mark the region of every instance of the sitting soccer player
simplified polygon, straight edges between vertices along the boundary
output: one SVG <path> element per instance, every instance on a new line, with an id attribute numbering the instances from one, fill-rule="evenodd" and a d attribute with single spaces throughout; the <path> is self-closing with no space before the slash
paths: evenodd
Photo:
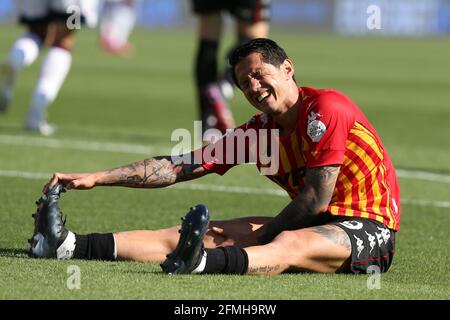
<path id="1" fill-rule="evenodd" d="M 296 86 L 293 63 L 282 48 L 270 39 L 255 39 L 235 49 L 230 58 L 234 79 L 248 100 L 260 113 L 218 141 L 181 158 L 166 156 L 151 158 L 111 170 L 90 173 L 70 174 L 55 173 L 44 188 L 45 196 L 40 200 L 30 251 L 34 257 L 46 257 L 113 260 L 121 259 L 145 262 L 159 262 L 166 273 L 192 273 L 278 274 L 288 270 L 319 272 L 366 273 L 368 266 L 375 266 L 382 272 L 387 271 L 392 263 L 396 235 L 400 221 L 400 193 L 395 171 L 387 152 L 375 130 L 360 110 L 349 98 L 335 90 L 325 90 Z M 249 160 L 251 151 L 260 148 L 255 162 L 260 171 L 288 192 L 292 200 L 274 217 L 246 217 L 223 221 L 209 221 L 210 214 L 206 206 L 198 205 L 192 208 L 181 225 L 166 229 L 79 235 L 65 229 L 57 204 L 61 189 L 90 189 L 97 186 L 120 186 L 140 188 L 157 188 L 188 180 L 196 179 L 213 172 L 223 175 L 233 166 Z M 247 156 L 241 158 L 226 145 L 231 142 L 245 149 Z M 257 137 L 237 144 L 237 140 L 248 134 Z M 262 155 L 270 154 L 269 162 Z"/>

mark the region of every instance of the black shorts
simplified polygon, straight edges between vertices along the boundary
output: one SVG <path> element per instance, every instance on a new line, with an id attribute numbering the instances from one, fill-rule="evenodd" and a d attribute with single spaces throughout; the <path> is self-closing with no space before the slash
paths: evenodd
<path id="1" fill-rule="evenodd" d="M 62 21 L 66 21 L 72 17 L 72 14 L 61 13 L 55 12 L 49 12 L 49 14 L 45 16 L 37 18 L 31 18 L 23 15 L 19 16 L 19 23 L 26 25 L 40 24 L 54 22 Z M 85 18 L 82 14 L 80 17 L 80 22 L 83 26 L 86 22 Z"/>
<path id="2" fill-rule="evenodd" d="M 222 11 L 227 11 L 240 21 L 252 23 L 262 21 L 270 21 L 270 10 L 271 0 L 192 0 L 193 10 L 195 14 L 208 14 L 219 13 Z"/>
<path id="3" fill-rule="evenodd" d="M 376 272 L 386 272 L 389 268 L 392 262 L 395 251 L 395 238 L 396 232 L 388 228 L 380 222 L 370 219 L 354 217 L 339 217 L 332 222 L 328 223 L 339 227 L 346 232 L 350 239 L 352 250 L 350 268 L 348 272 L 357 274 L 361 273 Z M 372 268 L 368 270 L 369 266 Z"/>
<path id="4" fill-rule="evenodd" d="M 63 0 L 65 1 L 57 0 L 21 0 L 18 4 L 19 21 L 24 24 L 30 25 L 31 24 L 48 23 L 54 21 L 66 21 L 78 14 L 80 15 L 80 22 L 84 23 L 85 18 L 83 13 L 81 0 Z"/>

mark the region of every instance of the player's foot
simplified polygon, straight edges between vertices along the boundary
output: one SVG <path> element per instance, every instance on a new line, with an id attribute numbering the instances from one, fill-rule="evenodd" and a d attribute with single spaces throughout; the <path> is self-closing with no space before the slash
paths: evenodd
<path id="1" fill-rule="evenodd" d="M 7 112 L 11 103 L 13 88 L 14 78 L 12 69 L 6 64 L 2 64 L 0 67 L 0 112 Z"/>
<path id="2" fill-rule="evenodd" d="M 33 123 L 27 122 L 25 125 L 24 129 L 29 132 L 32 133 L 37 133 L 44 136 L 50 136 L 56 133 L 57 129 L 55 125 L 44 122 Z"/>
<path id="3" fill-rule="evenodd" d="M 119 57 L 126 58 L 130 57 L 133 53 L 134 52 L 134 48 L 132 44 L 128 43 L 128 42 L 122 45 L 115 45 L 109 40 L 103 37 L 100 40 L 100 45 L 103 50 L 108 53 L 119 56 Z"/>
<path id="4" fill-rule="evenodd" d="M 46 194 L 41 197 L 36 203 L 38 207 L 36 213 L 32 215 L 35 221 L 35 226 L 32 238 L 27 241 L 30 243 L 29 256 L 36 258 L 54 258 L 57 256 L 56 251 L 59 246 L 63 243 L 69 232 L 64 227 L 65 223 L 62 219 L 62 215 L 58 203 L 63 188 L 61 184 L 57 184 L 49 189 Z"/>
<path id="5" fill-rule="evenodd" d="M 199 264 L 201 260 L 203 251 L 203 239 L 208 229 L 209 223 L 209 209 L 204 205 L 200 204 L 190 209 L 190 210 L 183 219 L 180 232 L 180 237 L 177 245 L 174 251 L 168 255 L 166 260 L 160 265 L 163 271 L 168 274 L 184 274 L 191 273 Z"/>
<path id="6" fill-rule="evenodd" d="M 211 84 L 206 87 L 204 94 L 208 102 L 208 111 L 203 115 L 203 119 L 204 132 L 211 128 L 215 128 L 221 131 L 222 134 L 226 133 L 226 129 L 231 129 L 235 127 L 233 116 L 226 100 L 217 84 Z"/>

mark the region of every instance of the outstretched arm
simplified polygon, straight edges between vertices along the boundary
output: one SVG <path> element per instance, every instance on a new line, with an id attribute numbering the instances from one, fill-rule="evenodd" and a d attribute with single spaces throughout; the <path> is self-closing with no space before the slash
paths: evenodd
<path id="1" fill-rule="evenodd" d="M 158 157 L 150 158 L 106 171 L 102 171 L 90 173 L 70 174 L 54 173 L 52 178 L 48 184 L 44 186 L 44 193 L 50 187 L 59 182 L 67 189 L 90 189 L 96 186 L 120 186 L 138 188 L 156 188 L 165 187 L 181 181 L 196 179 L 209 173 L 201 164 L 187 164 L 183 162 L 173 162 L 171 156 L 162 156 Z"/>
<path id="2" fill-rule="evenodd" d="M 340 165 L 333 165 L 308 169 L 306 175 L 305 186 L 301 193 L 288 204 L 275 218 L 258 230 L 260 234 L 258 238 L 259 242 L 263 244 L 269 242 L 284 230 L 291 230 L 305 228 L 319 223 L 322 218 L 320 214 L 326 211 L 332 196 L 337 178 L 340 169 Z"/>

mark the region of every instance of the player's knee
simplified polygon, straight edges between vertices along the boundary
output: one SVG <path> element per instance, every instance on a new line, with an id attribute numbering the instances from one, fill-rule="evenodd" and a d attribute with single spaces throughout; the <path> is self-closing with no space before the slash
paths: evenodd
<path id="1" fill-rule="evenodd" d="M 308 233 L 299 231 L 282 231 L 271 243 L 276 246 L 281 252 L 285 252 L 284 257 L 285 261 L 292 267 L 298 267 L 301 262 L 307 259 L 310 255 L 311 251 L 310 240 L 308 236 Z"/>
<path id="2" fill-rule="evenodd" d="M 296 233 L 292 231 L 283 231 L 274 238 L 273 242 L 277 244 L 285 246 L 289 246 L 297 244 L 299 242 L 299 238 L 301 238 L 301 233 Z"/>
<path id="3" fill-rule="evenodd" d="M 271 243 L 271 245 L 272 245 L 280 249 L 289 253 L 289 255 L 293 253 L 293 249 L 298 247 L 300 244 L 298 237 L 294 232 L 290 231 L 284 231 L 277 235 Z"/>
<path id="4" fill-rule="evenodd" d="M 51 44 L 52 46 L 61 48 L 70 51 L 72 50 L 75 40 L 75 31 L 71 30 L 69 30 L 65 24 L 56 24 L 55 27 L 55 35 L 53 40 Z"/>
<path id="5" fill-rule="evenodd" d="M 53 47 L 59 48 L 65 50 L 69 52 L 72 52 L 73 45 L 73 41 L 66 41 L 62 40 L 60 41 L 55 41 L 52 46 Z"/>

